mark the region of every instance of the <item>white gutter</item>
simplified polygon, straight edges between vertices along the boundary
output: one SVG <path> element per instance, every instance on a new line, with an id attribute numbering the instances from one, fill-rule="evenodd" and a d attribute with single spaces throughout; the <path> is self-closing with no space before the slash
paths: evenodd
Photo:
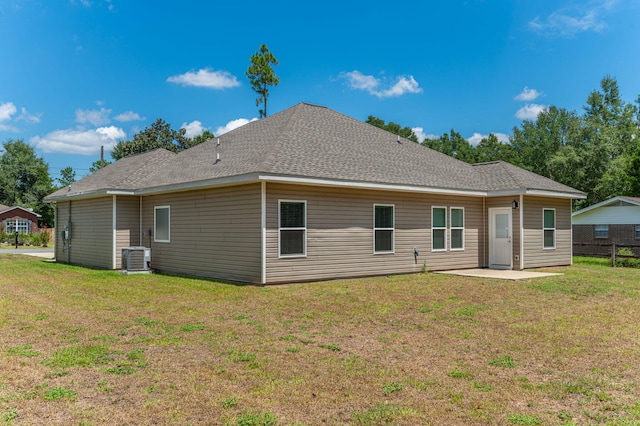
<path id="1" fill-rule="evenodd" d="M 47 202 L 70 199 L 98 197 L 104 195 L 149 195 L 161 193 L 185 191 L 204 188 L 227 186 L 257 182 L 274 182 L 311 185 L 316 186 L 338 187 L 364 189 L 397 191 L 404 192 L 483 197 L 490 197 L 522 195 L 534 195 L 550 197 L 581 199 L 587 198 L 585 194 L 549 191 L 545 190 L 517 189 L 494 191 L 468 190 L 432 187 L 415 185 L 395 184 L 368 182 L 339 180 L 320 178 L 311 178 L 254 173 L 249 174 L 197 181 L 132 190 L 103 189 L 78 193 L 68 196 L 60 196 L 52 198 L 45 197 Z"/>

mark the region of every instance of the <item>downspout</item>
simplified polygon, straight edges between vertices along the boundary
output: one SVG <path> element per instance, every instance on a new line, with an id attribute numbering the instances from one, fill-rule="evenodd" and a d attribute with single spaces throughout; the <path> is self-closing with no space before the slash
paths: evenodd
<path id="1" fill-rule="evenodd" d="M 520 194 L 519 199 L 519 203 L 520 207 L 519 211 L 520 231 L 520 270 L 524 270 L 524 221 L 523 223 L 524 213 L 523 194 Z"/>
<path id="2" fill-rule="evenodd" d="M 488 228 L 489 224 L 487 223 L 486 216 L 486 197 L 483 197 L 483 214 L 482 212 L 483 220 L 483 267 L 487 267 L 488 265 L 487 255 L 488 249 L 488 243 L 487 238 Z"/>
<path id="3" fill-rule="evenodd" d="M 72 202 L 73 201 L 69 200 L 69 211 L 67 223 L 68 225 L 68 230 L 69 234 L 71 233 L 72 229 Z M 67 264 L 71 264 L 70 263 L 71 239 L 69 237 L 67 240 Z"/>
<path id="4" fill-rule="evenodd" d="M 143 246 L 143 216 L 142 212 L 143 206 L 142 196 L 140 196 L 139 199 L 139 246 Z"/>
<path id="5" fill-rule="evenodd" d="M 117 261 L 116 257 L 117 245 L 117 206 L 116 195 L 113 195 L 112 216 L 112 269 L 114 270 L 116 269 Z"/>
<path id="6" fill-rule="evenodd" d="M 57 257 L 56 252 L 57 254 L 57 248 L 59 247 L 58 242 L 58 224 L 57 217 L 58 207 L 58 203 L 56 202 L 52 204 L 54 204 L 54 231 L 53 233 L 54 237 L 53 241 L 54 245 L 54 258 L 53 260 L 55 261 Z"/>
<path id="7" fill-rule="evenodd" d="M 572 204 L 572 198 L 567 201 L 569 202 L 570 222 L 570 265 L 573 265 L 573 234 L 572 217 L 572 213 L 571 215 L 573 205 Z"/>
<path id="8" fill-rule="evenodd" d="M 266 182 L 262 180 L 261 185 L 261 284 L 265 285 L 267 280 L 266 265 Z"/>

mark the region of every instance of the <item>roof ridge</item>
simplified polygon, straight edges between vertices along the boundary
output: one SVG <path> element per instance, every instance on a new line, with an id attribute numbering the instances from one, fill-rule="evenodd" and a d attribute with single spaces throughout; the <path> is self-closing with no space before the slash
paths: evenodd
<path id="1" fill-rule="evenodd" d="M 277 114 L 284 113 L 291 110 L 289 117 L 287 118 L 274 139 L 274 147 L 265 157 L 263 161 L 259 164 L 259 169 L 263 171 L 269 171 L 274 162 L 278 157 L 278 153 L 282 148 L 287 135 L 286 131 L 296 123 L 294 119 L 299 113 L 300 107 L 306 103 L 298 103 L 292 107 Z M 268 121 L 268 118 L 263 119 Z"/>
<path id="2" fill-rule="evenodd" d="M 517 185 L 521 187 L 523 186 L 519 178 L 513 173 L 512 172 L 508 166 L 511 164 L 501 160 L 497 160 L 497 162 L 506 172 L 513 180 L 513 181 L 517 183 Z M 525 169 L 524 169 L 522 170 L 529 171 Z"/>

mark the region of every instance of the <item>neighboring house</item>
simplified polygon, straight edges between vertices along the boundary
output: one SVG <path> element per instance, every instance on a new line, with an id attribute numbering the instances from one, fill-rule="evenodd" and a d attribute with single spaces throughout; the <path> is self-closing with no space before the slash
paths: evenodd
<path id="1" fill-rule="evenodd" d="M 424 268 L 431 270 L 484 267 L 507 269 L 520 269 L 570 264 L 572 260 L 571 221 L 572 199 L 586 198 L 582 192 L 504 162 L 470 165 L 325 107 L 303 103 L 249 124 L 177 154 L 162 149 L 124 158 L 44 198 L 54 204 L 57 227 L 55 248 L 57 261 L 99 268 L 120 269 L 122 249 L 129 246 L 151 247 L 151 268 L 166 273 L 262 284 L 419 272 Z"/>
<path id="2" fill-rule="evenodd" d="M 573 226 L 574 254 L 579 255 L 610 255 L 610 244 L 623 245 L 640 245 L 640 198 L 618 196 L 572 213 Z M 636 256 L 640 256 L 640 247 L 631 247 Z"/>
<path id="3" fill-rule="evenodd" d="M 38 232 L 38 219 L 42 216 L 29 209 L 17 206 L 12 207 L 3 205 L 0 204 L 0 222 L 2 225 L 2 230 L 5 232 L 13 233 L 17 231 L 21 233 L 33 233 Z"/>

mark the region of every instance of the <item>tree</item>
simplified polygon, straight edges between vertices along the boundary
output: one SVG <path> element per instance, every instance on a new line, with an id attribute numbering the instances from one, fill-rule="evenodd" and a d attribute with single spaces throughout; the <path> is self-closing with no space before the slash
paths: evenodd
<path id="1" fill-rule="evenodd" d="M 159 117 L 151 126 L 134 135 L 132 140 L 117 143 L 111 154 L 113 159 L 117 160 L 131 155 L 138 154 L 154 150 L 154 149 L 163 148 L 173 152 L 178 152 L 191 147 L 197 144 L 191 139 L 185 136 L 186 130 L 184 129 L 175 130 L 167 123 Z"/>
<path id="2" fill-rule="evenodd" d="M 192 138 L 193 144 L 192 146 L 194 146 L 207 141 L 211 139 L 214 139 L 215 137 L 214 133 L 207 129 L 203 133 Z"/>
<path id="3" fill-rule="evenodd" d="M 437 139 L 425 139 L 422 144 L 430 148 L 448 155 L 465 162 L 472 164 L 476 162 L 477 155 L 474 147 L 459 133 L 452 129 L 449 134 L 445 133 Z"/>
<path id="4" fill-rule="evenodd" d="M 267 102 L 269 94 L 269 90 L 268 86 L 277 86 L 281 80 L 275 74 L 272 65 L 278 65 L 278 61 L 264 43 L 260 48 L 250 59 L 251 64 L 245 73 L 249 80 L 253 90 L 259 95 L 256 101 L 256 106 L 263 104 L 263 109 L 259 109 L 260 118 L 267 117 Z"/>
<path id="5" fill-rule="evenodd" d="M 550 160 L 563 146 L 576 143 L 582 137 L 580 116 L 565 109 L 550 106 L 539 114 L 535 121 L 525 120 L 519 128 L 514 128 L 510 142 L 515 151 L 517 158 L 517 163 L 526 169 L 546 177 L 551 177 Z"/>
<path id="6" fill-rule="evenodd" d="M 418 143 L 418 139 L 412 129 L 408 127 L 402 127 L 398 124 L 393 122 L 385 123 L 385 121 L 376 117 L 370 115 L 365 122 L 374 126 L 385 130 L 389 132 L 400 136 Z"/>
<path id="7" fill-rule="evenodd" d="M 511 145 L 500 142 L 492 132 L 488 137 L 481 139 L 476 148 L 476 162 L 488 162 L 501 160 L 506 162 L 513 163 L 516 157 L 515 153 Z"/>
<path id="8" fill-rule="evenodd" d="M 61 170 L 60 175 L 61 173 L 61 177 L 56 179 L 59 183 L 59 187 L 62 188 L 70 185 L 74 182 L 76 181 L 76 174 L 74 170 L 70 167 L 66 167 Z"/>
<path id="9" fill-rule="evenodd" d="M 43 202 L 43 198 L 54 190 L 47 166 L 42 158 L 36 156 L 34 149 L 22 140 L 7 140 L 0 151 L 0 204 L 30 208 L 42 216 L 41 222 L 48 226 L 53 226 L 53 211 L 49 205 Z"/>
<path id="10" fill-rule="evenodd" d="M 111 162 L 103 159 L 102 160 L 98 160 L 94 161 L 90 167 L 89 172 L 93 173 L 110 164 L 111 164 Z"/>

